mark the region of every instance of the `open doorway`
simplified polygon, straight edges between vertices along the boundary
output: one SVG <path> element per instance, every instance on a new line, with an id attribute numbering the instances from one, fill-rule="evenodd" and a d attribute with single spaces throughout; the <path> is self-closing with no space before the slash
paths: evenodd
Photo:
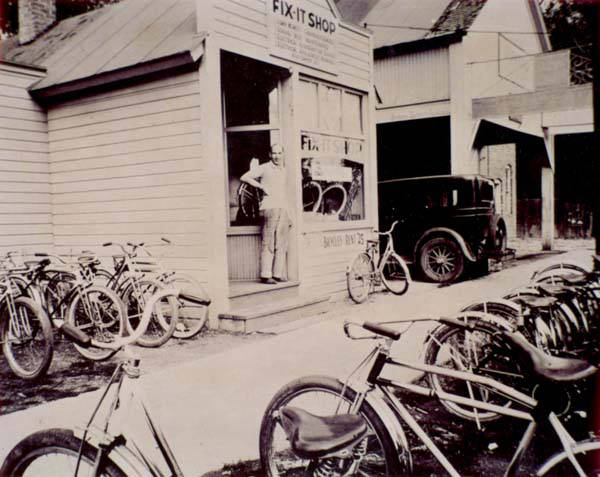
<path id="1" fill-rule="evenodd" d="M 221 72 L 224 127 L 226 179 L 226 191 L 229 208 L 227 242 L 229 270 L 229 279 L 233 281 L 250 281 L 259 279 L 260 231 L 260 219 L 258 211 L 259 196 L 254 189 L 241 184 L 240 177 L 247 171 L 269 160 L 269 152 L 272 144 L 281 144 L 281 83 L 290 74 L 287 70 L 262 62 L 224 51 L 221 55 Z"/>

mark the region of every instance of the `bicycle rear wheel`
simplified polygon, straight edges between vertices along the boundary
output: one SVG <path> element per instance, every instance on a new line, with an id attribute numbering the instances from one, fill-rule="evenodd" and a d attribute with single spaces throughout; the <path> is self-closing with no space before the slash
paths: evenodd
<path id="1" fill-rule="evenodd" d="M 307 468 L 318 464 L 299 457 L 293 451 L 279 420 L 279 410 L 285 406 L 294 406 L 318 416 L 327 416 L 348 413 L 356 395 L 351 389 L 347 388 L 338 380 L 324 376 L 309 376 L 293 381 L 278 391 L 269 404 L 265 413 L 261 424 L 259 445 L 262 467 L 268 477 L 284 477 L 311 475 L 306 473 Z M 382 421 L 370 405 L 365 400 L 358 411 L 368 425 L 366 452 L 352 475 L 385 476 L 394 476 L 405 475 L 406 467 L 410 461 L 408 451 L 399 455 Z M 338 462 L 342 467 L 345 462 Z"/>
<path id="2" fill-rule="evenodd" d="M 50 321 L 39 305 L 29 298 L 21 296 L 14 300 L 14 315 L 10 313 L 8 307 L 4 307 L 1 319 L 2 321 L 1 340 L 4 354 L 11 369 L 17 376 L 29 380 L 35 380 L 45 375 L 51 363 L 53 352 L 53 335 Z"/>
<path id="3" fill-rule="evenodd" d="M 405 293 L 408 289 L 410 276 L 408 268 L 402 259 L 397 254 L 390 254 L 383 265 L 381 273 L 382 282 L 387 289 L 394 294 L 401 295 Z"/>
<path id="4" fill-rule="evenodd" d="M 189 339 L 196 335 L 202 330 L 206 323 L 208 316 L 208 306 L 192 303 L 178 296 L 177 301 L 178 310 L 177 321 L 173 335 L 175 338 L 184 339 Z M 166 284 L 180 289 L 182 293 L 197 297 L 205 298 L 208 296 L 200 282 L 191 277 L 184 274 L 176 273 L 167 280 Z"/>
<path id="5" fill-rule="evenodd" d="M 79 290 L 75 295 L 69 306 L 66 321 L 97 341 L 109 343 L 113 342 L 115 338 L 123 335 L 125 326 L 126 311 L 122 301 L 113 290 L 97 285 Z M 79 345 L 73 344 L 78 352 L 86 358 L 97 361 L 105 360 L 115 354 L 117 350 L 98 348 L 93 346 L 85 348 Z"/>
<path id="6" fill-rule="evenodd" d="M 88 476 L 97 475 L 105 477 L 125 477 L 125 473 L 107 457 L 102 459 L 98 473 L 94 474 L 94 462 L 96 457 L 97 449 L 87 443 L 82 444 L 81 440 L 74 436 L 72 430 L 62 429 L 49 429 L 32 434 L 21 441 L 11 450 L 0 469 L 0 475 L 15 477 L 29 477 L 64 476 L 73 475 L 81 445 L 82 452 L 78 476 Z"/>
<path id="7" fill-rule="evenodd" d="M 366 253 L 362 252 L 355 257 L 350 266 L 347 273 L 347 287 L 351 299 L 357 303 L 361 303 L 365 301 L 371 289 L 375 268 L 370 256 Z"/>

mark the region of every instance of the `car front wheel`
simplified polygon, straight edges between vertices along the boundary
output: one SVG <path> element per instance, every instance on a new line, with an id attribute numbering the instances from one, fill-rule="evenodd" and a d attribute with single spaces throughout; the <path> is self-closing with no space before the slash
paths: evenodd
<path id="1" fill-rule="evenodd" d="M 464 269 L 464 257 L 460 248 L 456 242 L 448 238 L 440 237 L 432 239 L 425 243 L 421 249 L 419 260 L 421 269 L 426 278 L 432 281 L 440 283 L 455 281 L 462 273 Z"/>

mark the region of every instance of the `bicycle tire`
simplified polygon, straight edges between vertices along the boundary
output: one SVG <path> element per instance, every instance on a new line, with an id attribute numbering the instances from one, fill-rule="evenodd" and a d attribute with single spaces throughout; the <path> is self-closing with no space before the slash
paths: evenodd
<path id="1" fill-rule="evenodd" d="M 440 325 L 432 333 L 427 345 L 425 353 L 425 363 L 454 369 L 472 371 L 477 374 L 487 376 L 526 392 L 526 380 L 510 347 L 499 340 L 493 333 L 493 325 L 489 331 L 477 330 L 466 330 L 461 328 L 444 325 Z M 430 373 L 428 379 L 432 388 L 437 392 L 447 392 L 474 399 L 502 406 L 510 406 L 511 400 L 490 392 L 486 389 L 474 383 L 469 383 L 462 380 Z M 502 415 L 492 411 L 478 410 L 468 406 L 440 399 L 440 403 L 451 413 L 464 419 L 483 422 L 495 420 Z M 464 351 L 456 349 L 463 343 L 472 343 L 472 347 Z"/>
<path id="2" fill-rule="evenodd" d="M 75 294 L 69 305 L 66 321 L 70 324 L 80 329 L 93 339 L 104 342 L 111 342 L 117 337 L 122 336 L 124 332 L 127 313 L 123 303 L 114 291 L 99 285 L 91 285 Z M 115 354 L 118 350 L 107 349 L 94 347 L 83 347 L 74 343 L 72 344 L 80 354 L 88 359 L 96 361 L 106 360 Z M 94 312 L 93 318 L 89 315 Z M 90 311 L 86 310 L 88 306 Z"/>
<path id="3" fill-rule="evenodd" d="M 177 321 L 173 335 L 177 339 L 188 339 L 197 335 L 204 327 L 208 318 L 208 305 L 201 305 L 188 302 L 180 297 L 177 298 L 178 310 Z M 184 293 L 194 296 L 206 298 L 208 296 L 204 288 L 201 283 L 192 277 L 181 273 L 175 273 L 164 282 L 167 285 L 172 285 L 179 289 Z"/>
<path id="4" fill-rule="evenodd" d="M 347 273 L 347 287 L 349 295 L 353 301 L 359 304 L 366 300 L 371 290 L 375 268 L 371 258 L 366 252 L 362 252 L 353 259 Z"/>
<path id="5" fill-rule="evenodd" d="M 79 451 L 82 450 L 79 475 L 91 475 L 94 465 L 97 449 L 87 442 L 82 443 L 80 439 L 74 436 L 73 431 L 57 428 L 40 431 L 30 435 L 19 442 L 9 453 L 0 469 L 0 475 L 14 477 L 54 476 L 73 475 Z M 108 457 L 104 457 L 100 464 L 98 475 L 104 477 L 125 477 L 125 473 Z M 87 473 L 80 472 L 87 469 Z"/>
<path id="6" fill-rule="evenodd" d="M 325 376 L 308 376 L 292 381 L 279 390 L 272 399 L 266 410 L 261 423 L 259 442 L 260 457 L 263 470 L 268 477 L 280 477 L 306 474 L 297 472 L 306 467 L 305 460 L 298 458 L 289 447 L 289 443 L 278 421 L 278 409 L 290 405 L 301 408 L 313 414 L 322 416 L 348 412 L 349 407 L 356 397 L 355 392 L 336 379 Z M 360 408 L 360 414 L 365 420 L 369 428 L 368 435 L 367 455 L 361 463 L 356 475 L 383 476 L 393 476 L 404 475 L 409 461 L 408 450 L 399 456 L 384 424 L 372 407 L 364 400 Z M 286 465 L 278 466 L 280 457 Z M 325 398 L 329 398 L 329 402 L 325 403 Z M 280 451 L 279 446 L 284 447 Z"/>
<path id="7" fill-rule="evenodd" d="M 572 449 L 573 456 L 582 467 L 586 474 L 590 476 L 596 476 L 600 475 L 600 440 L 592 438 L 574 443 Z M 539 469 L 536 475 L 545 476 L 562 477 L 568 475 L 577 475 L 573 467 L 565 450 L 558 452 L 546 460 L 544 464 Z"/>
<path id="8" fill-rule="evenodd" d="M 410 274 L 408 268 L 403 260 L 396 254 L 392 253 L 387 258 L 381 269 L 381 280 L 385 287 L 391 292 L 396 295 L 401 295 L 407 292 L 409 286 Z"/>
<path id="9" fill-rule="evenodd" d="M 168 296 L 162 304 L 158 304 L 144 332 L 136 342 L 139 346 L 152 348 L 159 347 L 166 343 L 173 336 L 178 318 L 178 305 L 176 299 L 172 296 Z M 125 291 L 123 295 L 123 300 L 127 310 L 127 325 L 129 333 L 133 333 L 137 328 L 145 308 L 145 304 L 150 297 L 159 290 L 164 287 L 164 284 L 155 280 L 137 280 L 135 284 L 131 284 Z M 141 295 L 137 296 L 137 292 L 135 287 L 137 287 Z"/>
<path id="10" fill-rule="evenodd" d="M 51 324 L 46 314 L 38 304 L 28 297 L 21 296 L 14 299 L 14 309 L 17 316 L 11 316 L 7 307 L 3 307 L 1 338 L 3 351 L 9 366 L 13 373 L 23 379 L 30 380 L 36 380 L 45 375 L 51 363 L 53 354 L 53 334 Z M 22 327 L 17 325 L 13 320 L 23 321 Z"/>

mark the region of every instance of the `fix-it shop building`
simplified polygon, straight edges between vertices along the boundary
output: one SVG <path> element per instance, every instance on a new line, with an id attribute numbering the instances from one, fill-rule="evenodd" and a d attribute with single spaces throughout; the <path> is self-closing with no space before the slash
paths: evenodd
<path id="1" fill-rule="evenodd" d="M 58 22 L 54 20 L 55 4 L 48 0 L 21 0 L 20 13 L 34 16 L 21 24 L 20 37 L 2 42 L 0 69 L 0 245 L 2 249 L 51 250 L 62 255 L 92 248 L 108 263 L 119 250 L 101 247 L 104 242 L 142 241 L 152 245 L 167 236 L 174 245 L 157 249 L 168 267 L 191 274 L 205 285 L 212 298 L 210 326 L 247 331 L 274 324 L 278 318 L 292 319 L 346 293 L 346 267 L 377 223 L 372 47 L 370 32 L 344 20 L 332 0 L 214 0 L 128 0 Z M 284 146 L 290 214 L 293 222 L 287 260 L 287 282 L 271 286 L 259 283 L 260 228 L 252 195 L 240 185 L 240 176 L 258 163 L 267 161 L 271 144 Z"/>

